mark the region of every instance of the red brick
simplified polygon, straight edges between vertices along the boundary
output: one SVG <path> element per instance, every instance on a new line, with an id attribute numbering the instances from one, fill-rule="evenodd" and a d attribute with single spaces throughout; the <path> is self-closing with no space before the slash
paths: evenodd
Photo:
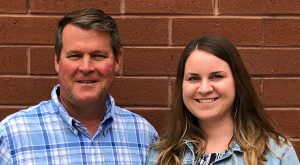
<path id="1" fill-rule="evenodd" d="M 6 98 L 4 99 L 0 99 L 0 104 L 11 105 L 29 105 L 36 104 L 41 101 L 46 100 L 50 98 L 50 93 L 53 87 L 57 82 L 57 80 L 56 79 L 36 78 L 1 78 L 0 81 L 0 94 L 1 98 Z"/>
<path id="2" fill-rule="evenodd" d="M 248 45 L 246 46 L 253 45 L 261 45 L 262 23 L 261 19 L 250 19 L 228 18 L 174 18 L 172 25 L 172 37 L 173 45 L 185 45 L 193 39 L 204 35 L 211 34 L 220 35 L 224 36 L 231 41 L 237 45 Z"/>
<path id="3" fill-rule="evenodd" d="M 299 139 L 296 141 L 291 141 L 293 145 L 293 146 L 295 149 L 297 153 L 298 159 L 300 156 L 300 143 Z"/>
<path id="4" fill-rule="evenodd" d="M 262 98 L 262 93 L 261 88 L 262 84 L 261 83 L 261 79 L 254 78 L 250 79 L 252 80 L 252 83 L 257 95 L 261 100 Z"/>
<path id="5" fill-rule="evenodd" d="M 0 59 L 1 63 L 0 68 L 0 74 L 27 74 L 27 61 L 26 48 L 24 47 L 0 47 Z"/>
<path id="6" fill-rule="evenodd" d="M 0 121 L 1 121 L 6 117 L 9 115 L 14 113 L 20 110 L 21 109 L 15 108 L 0 108 Z"/>
<path id="7" fill-rule="evenodd" d="M 161 14 L 208 14 L 212 14 L 213 10 L 212 1 L 202 0 L 150 0 L 152 1 L 146 0 L 130 0 L 125 2 L 127 3 L 125 4 L 126 8 L 126 13 L 142 13 Z"/>
<path id="8" fill-rule="evenodd" d="M 300 60 L 299 56 L 300 52 L 300 49 L 240 49 L 240 53 L 241 53 L 246 66 L 249 71 L 252 75 L 273 75 L 271 76 L 278 75 L 294 75 L 300 73 L 300 66 L 299 68 Z"/>
<path id="9" fill-rule="evenodd" d="M 51 75 L 56 74 L 54 63 L 54 58 L 55 54 L 54 52 L 54 48 L 31 48 L 30 54 L 31 74 L 38 74 Z"/>
<path id="10" fill-rule="evenodd" d="M 168 43 L 168 19 L 162 18 L 123 18 L 121 19 L 117 19 L 117 21 L 119 25 L 119 29 L 121 40 L 124 45 L 167 45 Z"/>
<path id="11" fill-rule="evenodd" d="M 300 94 L 299 96 L 300 90 L 300 79 L 293 78 L 289 79 L 281 79 L 277 78 L 279 79 L 264 79 L 263 82 L 263 89 L 264 87 L 263 95 L 263 99 L 266 106 L 286 106 L 284 107 L 291 106 L 300 106 Z"/>
<path id="12" fill-rule="evenodd" d="M 34 44 L 50 44 L 54 43 L 54 36 L 57 19 L 58 18 L 50 17 L 0 17 L 0 42 L 7 43 L 16 43 L 29 44 L 27 43 Z"/>
<path id="13" fill-rule="evenodd" d="M 97 8 L 111 14 L 119 14 L 120 12 L 120 0 L 91 0 L 87 1 L 79 0 L 65 0 L 61 1 L 55 0 L 31 0 L 31 12 L 36 13 L 65 13 L 70 12 L 77 9 L 84 8 Z"/>
<path id="14" fill-rule="evenodd" d="M 170 82 L 171 90 L 170 97 L 170 101 L 169 105 L 171 106 L 174 96 L 176 88 L 176 77 L 172 78 L 171 78 Z"/>
<path id="15" fill-rule="evenodd" d="M 300 127 L 299 123 L 300 115 L 300 109 L 292 110 L 284 109 L 286 110 L 273 109 L 271 110 L 266 110 L 267 114 L 271 117 L 278 127 L 279 130 L 286 135 L 287 135 L 290 137 L 300 137 Z"/>
<path id="16" fill-rule="evenodd" d="M 266 19 L 264 25 L 265 25 L 264 44 L 264 45 L 269 46 L 300 46 L 300 37 L 299 39 L 300 33 L 300 19 Z"/>
<path id="17" fill-rule="evenodd" d="M 27 0 L 0 0 L 0 13 L 27 13 Z"/>
<path id="18" fill-rule="evenodd" d="M 158 106 L 164 106 L 168 105 L 168 83 L 167 79 L 144 78 L 122 78 L 120 79 L 116 79 L 111 92 L 116 101 L 117 106 L 118 105 L 137 105 Z"/>
<path id="19" fill-rule="evenodd" d="M 182 49 L 168 49 L 162 48 L 164 49 L 156 48 L 125 48 L 123 51 L 124 56 L 123 57 L 124 61 L 123 62 L 123 75 L 152 75 L 156 76 L 167 75 L 175 75 L 177 67 L 179 61 L 179 57 L 182 51 Z"/>
<path id="20" fill-rule="evenodd" d="M 251 14 L 249 15 L 274 14 L 300 14 L 300 1 L 298 0 L 275 0 L 277 1 L 271 0 L 223 0 L 219 0 L 219 13 L 222 15 L 228 14 L 230 15 Z"/>
<path id="21" fill-rule="evenodd" d="M 167 124 L 167 120 L 166 120 L 170 113 L 170 112 L 171 111 L 164 108 L 159 109 L 161 110 L 157 110 L 157 108 L 153 109 L 149 108 L 150 109 L 139 109 L 129 108 L 129 110 L 142 116 L 152 124 L 156 129 L 159 134 L 162 135 L 165 131 Z"/>

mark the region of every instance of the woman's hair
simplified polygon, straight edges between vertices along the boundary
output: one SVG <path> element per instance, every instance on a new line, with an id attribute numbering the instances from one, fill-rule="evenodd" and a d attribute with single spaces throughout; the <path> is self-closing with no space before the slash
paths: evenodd
<path id="1" fill-rule="evenodd" d="M 185 65 L 187 59 L 194 50 L 203 50 L 225 61 L 230 67 L 235 82 L 236 94 L 231 114 L 233 119 L 234 127 L 233 134 L 233 138 L 240 146 L 243 150 L 243 155 L 246 165 L 254 165 L 263 164 L 265 160 L 265 153 L 269 151 L 268 142 L 271 137 L 280 145 L 280 139 L 287 140 L 285 136 L 279 133 L 274 124 L 263 112 L 263 106 L 256 94 L 249 74 L 237 50 L 233 44 L 223 37 L 211 35 L 207 35 L 193 40 L 186 46 L 182 53 L 177 70 L 176 83 L 176 89 L 173 96 L 172 111 L 170 114 L 168 127 L 165 133 L 157 143 L 152 147 L 159 150 L 158 160 L 158 164 L 173 164 L 171 165 L 181 164 L 186 149 L 186 141 L 192 143 L 195 149 L 195 153 L 197 158 L 202 155 L 205 151 L 207 141 L 205 136 L 198 124 L 198 119 L 193 115 L 189 111 L 183 102 L 182 87 Z"/>

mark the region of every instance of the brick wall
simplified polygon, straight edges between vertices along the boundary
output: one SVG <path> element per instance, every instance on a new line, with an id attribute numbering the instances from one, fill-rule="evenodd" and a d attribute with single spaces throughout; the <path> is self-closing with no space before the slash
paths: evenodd
<path id="1" fill-rule="evenodd" d="M 164 119 L 168 115 L 171 97 L 173 92 L 176 68 L 179 56 L 185 44 L 193 38 L 206 34 L 219 34 L 225 36 L 237 45 L 250 72 L 257 92 L 263 101 L 267 112 L 278 123 L 280 130 L 290 136 L 299 156 L 300 150 L 300 45 L 300 0 L 294 0 L 150 0 L 34 0 L 0 0 L 0 120 L 9 114 L 49 98 L 51 89 L 57 82 L 57 76 L 54 71 L 53 54 L 54 32 L 57 20 L 65 13 L 78 8 L 95 7 L 100 8 L 112 15 L 118 21 L 123 45 L 124 59 L 120 75 L 117 78 L 112 91 L 118 105 L 143 115 L 162 133 L 165 123 Z"/>

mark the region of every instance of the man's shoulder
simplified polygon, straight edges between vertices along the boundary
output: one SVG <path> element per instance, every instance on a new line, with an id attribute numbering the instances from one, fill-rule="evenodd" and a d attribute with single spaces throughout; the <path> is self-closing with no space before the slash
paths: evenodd
<path id="1" fill-rule="evenodd" d="M 114 106 L 115 110 L 115 115 L 118 117 L 130 120 L 140 120 L 144 121 L 148 123 L 148 122 L 144 117 L 137 113 L 123 108 L 116 106 Z"/>
<path id="2" fill-rule="evenodd" d="M 47 110 L 51 110 L 47 107 L 51 106 L 50 104 L 50 100 L 46 101 L 43 101 L 36 105 L 28 107 L 29 108 L 23 109 L 22 109 L 12 114 L 11 114 L 5 118 L 0 122 L 0 128 L 4 127 L 5 126 L 9 126 L 16 125 L 17 127 L 16 123 L 23 123 L 25 122 L 21 122 L 26 120 L 26 122 L 31 121 L 27 119 L 33 118 L 37 117 L 42 115 L 40 114 L 51 113 L 51 112 Z"/>
<path id="3" fill-rule="evenodd" d="M 147 128 L 151 129 L 155 130 L 151 123 L 142 116 L 136 113 L 120 107 L 116 106 L 114 106 L 115 110 L 115 117 L 117 122 L 126 123 L 127 125 L 130 124 L 141 125 L 138 127 L 149 127 Z"/>
<path id="4" fill-rule="evenodd" d="M 115 112 L 115 116 L 119 118 L 122 118 L 124 120 L 134 120 L 132 121 L 136 120 L 139 120 L 143 122 L 149 123 L 145 118 L 140 115 L 136 113 L 120 107 L 116 106 L 114 106 L 115 111 L 113 112 Z"/>
<path id="5" fill-rule="evenodd" d="M 138 114 L 122 108 L 115 106 L 115 111 L 113 119 L 113 127 L 112 127 L 114 131 L 118 132 L 118 134 L 122 134 L 122 133 L 126 134 L 125 137 L 131 137 L 131 139 L 135 139 L 138 137 L 147 145 L 154 143 L 158 138 L 158 134 L 156 130 L 145 118 Z"/>

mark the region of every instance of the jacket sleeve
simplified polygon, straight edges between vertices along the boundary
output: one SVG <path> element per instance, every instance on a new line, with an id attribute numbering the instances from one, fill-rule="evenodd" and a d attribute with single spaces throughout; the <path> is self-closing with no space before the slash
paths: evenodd
<path id="1" fill-rule="evenodd" d="M 155 165 L 156 163 L 157 158 L 158 154 L 158 150 L 151 148 L 149 152 L 148 153 L 145 165 Z"/>
<path id="2" fill-rule="evenodd" d="M 285 151 L 283 155 L 282 154 L 281 165 L 300 165 L 299 160 L 297 156 L 296 152 L 291 143 L 288 143 Z"/>

